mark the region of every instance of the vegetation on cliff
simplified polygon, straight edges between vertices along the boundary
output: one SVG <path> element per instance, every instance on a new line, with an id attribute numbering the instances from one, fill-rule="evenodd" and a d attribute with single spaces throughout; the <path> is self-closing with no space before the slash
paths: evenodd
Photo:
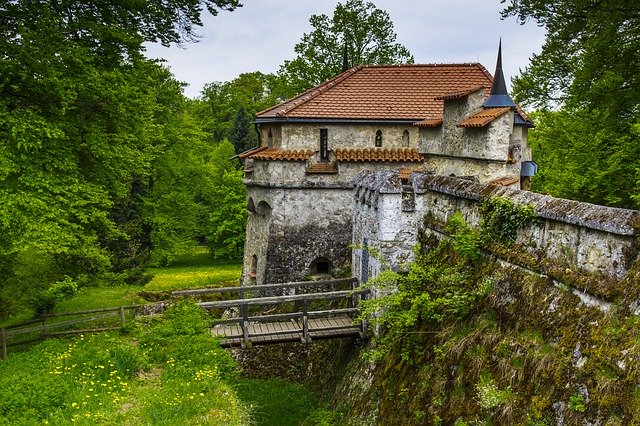
<path id="1" fill-rule="evenodd" d="M 627 303 L 638 298 L 637 290 L 629 291 L 624 299 L 612 299 L 609 310 L 582 301 L 569 285 L 520 269 L 506 268 L 485 251 L 487 240 L 481 237 L 487 228 L 471 231 L 456 213 L 446 227 L 449 237 L 440 239 L 432 235 L 423 235 L 420 248 L 406 273 L 381 275 L 382 285 L 393 284 L 397 291 L 382 299 L 370 302 L 368 311 L 377 313 L 380 333 L 363 359 L 356 362 L 359 377 L 349 376 L 337 390 L 344 409 L 354 417 L 371 422 L 405 424 L 542 424 L 597 422 L 604 424 L 631 424 L 640 421 L 640 394 L 637 387 L 640 377 L 640 348 L 636 331 L 640 322 Z M 518 252 L 518 248 L 503 240 L 504 249 Z M 630 289 L 631 280 L 619 284 Z M 485 217 L 485 226 L 496 222 Z"/>

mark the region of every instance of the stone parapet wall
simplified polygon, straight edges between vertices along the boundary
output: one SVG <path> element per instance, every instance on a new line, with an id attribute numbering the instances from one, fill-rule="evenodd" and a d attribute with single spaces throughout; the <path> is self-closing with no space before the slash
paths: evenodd
<path id="1" fill-rule="evenodd" d="M 533 205 L 539 219 L 537 223 L 520 230 L 516 242 L 517 246 L 532 256 L 543 257 L 588 273 L 595 273 L 614 278 L 623 278 L 639 257 L 640 245 L 640 211 L 613 208 L 557 198 L 541 194 L 476 182 L 459 178 L 418 173 L 413 173 L 409 181 L 403 184 L 395 171 L 374 172 L 359 175 L 355 190 L 356 198 L 354 217 L 354 243 L 360 244 L 365 235 L 370 235 L 370 245 L 377 249 L 384 247 L 387 252 L 397 251 L 389 260 L 392 267 L 398 267 L 399 263 L 393 259 L 411 256 L 406 249 L 417 242 L 418 219 L 429 217 L 431 223 L 445 223 L 454 212 L 460 211 L 471 226 L 479 226 L 481 220 L 480 207 L 482 200 L 494 197 L 505 197 L 519 205 Z M 369 217 L 364 213 L 369 209 L 377 211 L 374 217 Z M 408 198 L 412 198 L 413 210 L 407 208 Z M 383 239 L 381 229 L 385 229 L 387 234 Z M 365 224 L 365 219 L 377 221 Z M 353 273 L 361 274 L 356 268 Z M 411 225 L 417 229 L 410 230 Z"/>

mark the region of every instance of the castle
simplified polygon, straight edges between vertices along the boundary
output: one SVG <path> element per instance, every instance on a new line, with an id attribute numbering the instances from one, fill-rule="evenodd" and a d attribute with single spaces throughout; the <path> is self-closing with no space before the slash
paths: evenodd
<path id="1" fill-rule="evenodd" d="M 257 114 L 255 122 L 260 136 L 260 146 L 239 155 L 244 162 L 248 215 L 242 283 L 246 285 L 297 281 L 314 276 L 333 274 L 343 268 L 350 268 L 352 257 L 350 246 L 354 237 L 354 200 L 370 205 L 377 203 L 354 189 L 363 173 L 391 171 L 404 183 L 415 172 L 446 176 L 458 176 L 480 183 L 526 188 L 528 178 L 535 167 L 527 142 L 527 129 L 533 125 L 508 95 L 503 75 L 499 48 L 495 77 L 478 63 L 458 64 L 361 66 L 347 70 L 334 78 L 291 99 Z M 402 208 L 411 211 L 411 194 L 407 193 Z M 401 232 L 393 238 L 403 239 Z M 384 217 L 384 208 L 377 215 Z"/>

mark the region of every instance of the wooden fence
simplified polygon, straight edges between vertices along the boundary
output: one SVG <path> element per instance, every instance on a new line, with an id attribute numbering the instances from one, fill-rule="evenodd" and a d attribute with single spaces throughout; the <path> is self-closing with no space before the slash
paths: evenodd
<path id="1" fill-rule="evenodd" d="M 31 343 L 46 339 L 48 337 L 55 337 L 96 332 L 115 330 L 125 325 L 128 316 L 133 318 L 139 305 L 129 305 L 116 307 L 61 313 L 47 314 L 36 319 L 5 327 L 0 328 L 0 343 L 2 347 L 2 359 L 6 359 L 9 347 Z M 78 329 L 77 326 L 99 321 L 98 326 Z"/>

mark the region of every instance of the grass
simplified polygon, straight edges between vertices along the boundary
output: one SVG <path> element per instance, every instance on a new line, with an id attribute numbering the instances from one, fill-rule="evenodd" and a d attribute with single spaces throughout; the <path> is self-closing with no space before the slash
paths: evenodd
<path id="1" fill-rule="evenodd" d="M 337 425 L 336 414 L 324 407 L 323 402 L 303 386 L 277 379 L 258 380 L 242 378 L 235 370 L 235 365 L 228 353 L 220 349 L 206 330 L 210 320 L 197 315 L 187 308 L 181 308 L 184 312 L 161 319 L 139 318 L 128 334 L 106 333 L 67 339 L 51 339 L 35 345 L 10 351 L 8 360 L 0 363 L 0 424 L 131 424 L 176 425 L 185 424 L 222 425 L 246 424 L 265 425 Z M 204 248 L 199 248 L 164 267 L 152 268 L 149 272 L 155 276 L 146 286 L 121 285 L 80 288 L 72 297 L 62 300 L 56 308 L 57 312 L 84 310 L 145 302 L 137 293 L 141 291 L 155 292 L 213 286 L 239 285 L 241 266 L 238 262 L 212 261 Z"/>
<path id="2" fill-rule="evenodd" d="M 153 279 L 143 287 L 135 285 L 122 285 L 91 287 L 82 288 L 70 298 L 64 299 L 57 304 L 55 312 L 65 312 L 135 304 L 146 302 L 137 294 L 141 292 L 157 292 L 208 287 L 218 287 L 239 285 L 241 274 L 242 264 L 238 261 L 213 260 L 205 247 L 196 247 L 190 252 L 178 257 L 169 265 L 165 267 L 150 268 L 149 273 L 153 275 Z"/>
<path id="3" fill-rule="evenodd" d="M 317 425 L 326 425 L 337 424 L 334 413 L 325 409 L 322 401 L 317 398 L 315 394 L 308 389 L 297 384 L 278 379 L 244 379 L 240 378 L 232 384 L 239 399 L 252 410 L 252 419 L 257 425 L 266 426 L 298 425 L 302 424 Z"/>
<path id="4" fill-rule="evenodd" d="M 65 425 L 73 424 L 185 425 L 190 424 L 213 425 L 244 425 L 250 422 L 249 413 L 228 383 L 237 373 L 234 361 L 218 344 L 208 331 L 209 321 L 198 307 L 182 301 L 165 314 L 163 318 L 144 318 L 132 330 L 130 334 L 108 333 L 77 337 L 69 340 L 51 339 L 33 346 L 26 352 L 10 354 L 9 359 L 0 363 L 0 424 L 22 425 L 43 424 Z"/>

